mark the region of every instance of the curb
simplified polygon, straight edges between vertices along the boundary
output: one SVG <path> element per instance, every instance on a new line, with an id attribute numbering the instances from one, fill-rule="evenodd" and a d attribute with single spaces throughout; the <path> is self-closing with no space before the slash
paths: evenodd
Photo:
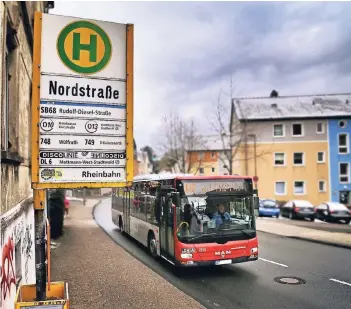
<path id="1" fill-rule="evenodd" d="M 324 245 L 346 249 L 347 249 L 351 250 L 351 245 L 344 244 L 340 244 L 327 241 L 319 240 L 312 239 L 303 237 L 295 236 L 288 236 L 277 234 L 270 232 L 263 231 L 259 230 L 257 230 L 258 232 L 278 236 L 278 237 L 292 239 L 305 241 L 309 242 L 316 243 Z"/>
<path id="2" fill-rule="evenodd" d="M 317 243 L 330 246 L 346 249 L 347 249 L 351 250 L 351 245 L 344 244 L 340 244 L 327 241 L 319 240 L 318 240 L 307 238 L 295 236 L 287 236 L 287 238 L 295 239 L 300 240 L 302 240 L 310 242 Z"/>
<path id="3" fill-rule="evenodd" d="M 102 202 L 108 198 L 103 198 L 99 200 L 92 208 L 92 216 L 94 220 L 99 227 L 101 227 L 97 222 L 95 219 L 95 208 L 101 204 L 101 202 Z"/>

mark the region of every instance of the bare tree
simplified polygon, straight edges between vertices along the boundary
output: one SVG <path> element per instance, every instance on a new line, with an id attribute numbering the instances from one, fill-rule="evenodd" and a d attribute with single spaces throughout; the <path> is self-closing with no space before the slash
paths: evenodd
<path id="1" fill-rule="evenodd" d="M 176 169 L 181 173 L 189 173 L 195 168 L 197 171 L 201 164 L 201 161 L 193 160 L 192 152 L 198 149 L 199 145 L 201 145 L 201 137 L 197 134 L 197 130 L 194 121 L 184 121 L 172 113 L 163 117 L 165 138 L 162 147 L 168 162 L 166 165 L 170 168 L 170 166 Z"/>
<path id="2" fill-rule="evenodd" d="M 223 105 L 222 100 L 222 94 L 226 95 L 226 93 L 220 90 L 217 100 L 216 107 L 212 119 L 208 119 L 216 138 L 221 141 L 221 149 L 219 158 L 229 175 L 233 175 L 234 171 L 234 162 L 244 160 L 246 165 L 246 172 L 248 169 L 247 162 L 252 159 L 256 159 L 265 155 L 268 151 L 257 151 L 259 147 L 255 144 L 259 136 L 259 132 L 249 132 L 249 130 L 246 122 L 241 122 L 235 117 L 231 118 L 231 107 L 233 96 L 233 82 L 231 77 L 229 96 L 229 104 Z M 248 141 L 253 138 L 254 144 L 254 151 L 249 151 Z M 245 153 L 244 159 L 239 159 L 239 154 L 243 149 Z"/>

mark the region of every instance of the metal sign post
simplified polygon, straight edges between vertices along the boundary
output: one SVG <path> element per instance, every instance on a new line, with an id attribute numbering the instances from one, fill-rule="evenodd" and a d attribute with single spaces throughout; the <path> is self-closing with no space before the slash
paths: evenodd
<path id="1" fill-rule="evenodd" d="M 122 24 L 47 14 L 35 12 L 32 97 L 32 186 L 34 193 L 36 232 L 36 260 L 37 264 L 36 283 L 36 302 L 33 302 L 33 294 L 30 299 L 23 299 L 32 289 L 25 285 L 21 286 L 16 297 L 15 308 L 60 304 L 65 309 L 69 307 L 67 285 L 63 282 L 52 282 L 49 291 L 46 284 L 45 255 L 45 226 L 44 213 L 45 189 L 112 188 L 130 186 L 133 180 L 133 93 L 134 25 Z M 56 298 L 53 302 L 46 298 Z"/>

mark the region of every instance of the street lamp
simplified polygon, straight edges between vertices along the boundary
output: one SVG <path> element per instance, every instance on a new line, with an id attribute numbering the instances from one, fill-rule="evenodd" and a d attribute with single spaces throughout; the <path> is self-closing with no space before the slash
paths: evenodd
<path id="1" fill-rule="evenodd" d="M 254 169 L 255 177 L 257 177 L 257 163 L 256 146 L 256 135 L 254 134 L 248 134 L 248 137 L 253 138 L 254 142 Z M 255 189 L 257 189 L 257 180 L 256 178 L 255 185 Z"/>

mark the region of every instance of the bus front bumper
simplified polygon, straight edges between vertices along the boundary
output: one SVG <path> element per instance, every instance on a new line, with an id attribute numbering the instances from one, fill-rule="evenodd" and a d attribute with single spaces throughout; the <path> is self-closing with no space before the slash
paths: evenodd
<path id="1" fill-rule="evenodd" d="M 183 267 L 204 266 L 212 266 L 225 265 L 234 264 L 252 261 L 258 260 L 258 255 L 253 255 L 249 256 L 245 256 L 236 258 L 228 259 L 213 260 L 205 261 L 196 261 L 192 260 L 186 261 L 176 261 L 176 265 L 179 267 Z"/>

